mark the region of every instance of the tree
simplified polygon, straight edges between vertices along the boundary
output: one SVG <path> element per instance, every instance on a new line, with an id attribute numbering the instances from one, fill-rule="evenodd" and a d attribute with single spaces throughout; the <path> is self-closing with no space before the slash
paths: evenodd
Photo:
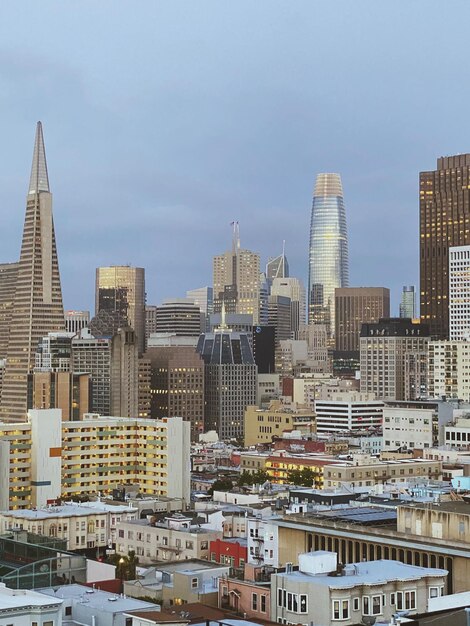
<path id="1" fill-rule="evenodd" d="M 264 470 L 259 470 L 251 474 L 250 472 L 244 471 L 241 474 L 238 480 L 238 486 L 262 484 L 269 480 L 269 474 Z"/>
<path id="2" fill-rule="evenodd" d="M 228 491 L 232 490 L 233 486 L 233 481 L 228 478 L 220 478 L 214 481 L 212 487 L 207 491 L 208 495 L 213 495 L 214 491 Z"/>
<path id="3" fill-rule="evenodd" d="M 308 467 L 304 467 L 302 470 L 298 469 L 290 470 L 288 473 L 287 479 L 289 483 L 297 486 L 314 487 L 315 481 L 315 474 L 314 470 Z"/>
<path id="4" fill-rule="evenodd" d="M 129 551 L 127 556 L 116 553 L 109 556 L 108 561 L 112 564 L 116 566 L 116 574 L 117 578 L 124 580 L 134 580 L 136 577 L 136 568 L 138 564 L 138 557 L 136 556 L 134 551 Z"/>

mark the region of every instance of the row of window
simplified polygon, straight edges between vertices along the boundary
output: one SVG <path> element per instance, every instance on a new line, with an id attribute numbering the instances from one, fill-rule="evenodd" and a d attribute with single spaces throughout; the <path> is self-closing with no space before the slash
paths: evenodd
<path id="1" fill-rule="evenodd" d="M 282 588 L 278 588 L 278 596 L 277 601 L 278 607 L 284 608 L 291 612 L 300 613 L 308 613 L 308 598 L 307 594 L 298 594 L 289 592 Z"/>

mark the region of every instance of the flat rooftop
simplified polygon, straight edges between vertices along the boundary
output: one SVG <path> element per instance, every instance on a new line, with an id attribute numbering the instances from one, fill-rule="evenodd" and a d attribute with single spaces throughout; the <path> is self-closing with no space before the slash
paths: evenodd
<path id="1" fill-rule="evenodd" d="M 273 574 L 277 576 L 303 582 L 309 582 L 315 585 L 325 586 L 337 589 L 348 588 L 360 584 L 368 585 L 385 584 L 391 581 L 403 581 L 418 580 L 424 577 L 438 577 L 447 576 L 447 570 L 432 568 L 427 568 L 404 564 L 398 561 L 390 560 L 377 560 L 346 565 L 345 575 L 333 576 L 326 574 L 310 574 L 299 571 L 294 571 L 289 573 Z"/>
<path id="2" fill-rule="evenodd" d="M 106 613 L 115 613 L 149 609 L 158 610 L 156 604 L 119 595 L 77 584 L 71 584 L 55 588 L 46 588 L 38 590 L 39 594 L 61 600 L 74 600 L 80 602 L 94 610 Z"/>

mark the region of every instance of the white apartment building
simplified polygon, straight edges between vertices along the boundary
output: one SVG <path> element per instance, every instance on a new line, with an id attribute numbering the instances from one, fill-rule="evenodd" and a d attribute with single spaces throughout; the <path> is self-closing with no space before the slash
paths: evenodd
<path id="1" fill-rule="evenodd" d="M 104 417 L 87 413 L 81 421 L 62 422 L 61 409 L 29 410 L 27 423 L 0 424 L 0 510 L 35 507 L 40 508 L 59 498 L 72 499 L 77 496 L 106 494 L 123 484 L 137 485 L 141 494 L 156 497 L 181 498 L 185 503 L 190 501 L 190 424 L 179 417 L 152 420 L 141 418 Z"/>
<path id="2" fill-rule="evenodd" d="M 0 532 L 5 533 L 14 528 L 19 528 L 28 532 L 66 540 L 66 550 L 76 550 L 94 548 L 105 548 L 116 543 L 116 532 L 117 524 L 122 521 L 129 521 L 137 518 L 137 509 L 132 507 L 117 505 L 109 505 L 102 502 L 91 502 L 83 504 L 70 502 L 59 506 L 49 506 L 42 509 L 18 510 L 0 512 Z"/>
<path id="3" fill-rule="evenodd" d="M 389 402 L 385 404 L 383 429 L 384 451 L 403 449 L 425 449 L 444 445 L 444 426 L 452 420 L 454 415 L 454 408 L 452 404 L 443 402 L 417 401 L 413 402 Z"/>
<path id="4" fill-rule="evenodd" d="M 210 552 L 210 542 L 223 537 L 223 532 L 206 528 L 193 522 L 191 518 L 178 513 L 158 521 L 156 517 L 131 521 L 121 521 L 118 525 L 118 535 L 116 549 L 118 553 L 125 554 L 134 551 L 142 565 L 151 564 L 158 561 L 167 561 L 191 559 L 200 559 L 209 560 Z"/>
<path id="5" fill-rule="evenodd" d="M 371 428 L 380 428 L 382 424 L 384 403 L 376 399 L 374 393 L 364 393 L 344 390 L 338 387 L 324 385 L 319 388 L 314 404 L 317 423 L 317 434 L 347 432 Z"/>
<path id="6" fill-rule="evenodd" d="M 430 398 L 457 398 L 467 402 L 470 401 L 470 341 L 443 341 L 429 341 L 428 351 L 429 360 L 428 373 L 428 390 Z"/>
<path id="7" fill-rule="evenodd" d="M 0 626 L 30 626 L 34 625 L 47 626 L 62 626 L 62 608 L 63 600 L 57 597 L 52 598 L 36 591 L 23 589 L 18 590 L 7 588 L 4 583 L 0 583 Z"/>
<path id="8" fill-rule="evenodd" d="M 339 568 L 336 553 L 323 551 L 299 554 L 299 570 L 273 574 L 271 578 L 271 620 L 284 624 L 320 624 L 324 626 L 345 625 L 380 622 L 390 623 L 393 616 L 400 611 L 405 611 L 409 614 L 427 612 L 430 598 L 444 595 L 448 571 L 444 570 L 414 566 L 391 560 L 380 560 L 348 564 Z M 363 617 L 372 619 L 366 622 Z"/>
<path id="9" fill-rule="evenodd" d="M 465 246 L 449 247 L 449 337 L 451 341 L 470 340 L 470 246 Z"/>
<path id="10" fill-rule="evenodd" d="M 457 417 L 453 423 L 445 427 L 445 444 L 453 449 L 464 450 L 470 450 L 470 411 L 467 414 Z"/>
<path id="11" fill-rule="evenodd" d="M 251 518 L 247 518 L 247 562 L 253 565 L 263 565 L 276 567 L 280 567 L 279 560 L 278 527 L 270 523 L 269 519 Z"/>

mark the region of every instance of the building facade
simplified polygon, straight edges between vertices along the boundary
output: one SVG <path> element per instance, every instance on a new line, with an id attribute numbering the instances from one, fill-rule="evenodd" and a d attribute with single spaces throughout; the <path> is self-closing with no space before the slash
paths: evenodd
<path id="1" fill-rule="evenodd" d="M 110 266 L 96 268 L 95 311 L 95 316 L 102 312 L 115 313 L 135 331 L 139 349 L 139 354 L 143 353 L 145 348 L 145 268 L 126 266 Z"/>
<path id="2" fill-rule="evenodd" d="M 456 341 L 470 340 L 470 246 L 449 247 L 449 340 Z"/>
<path id="3" fill-rule="evenodd" d="M 335 289 L 335 351 L 343 353 L 355 352 L 359 356 L 361 327 L 363 323 L 376 323 L 382 318 L 388 318 L 390 314 L 390 290 L 382 287 L 347 287 Z"/>
<path id="4" fill-rule="evenodd" d="M 251 348 L 249 335 L 232 331 L 228 328 L 223 321 L 219 329 L 214 332 L 201 335 L 197 347 L 197 351 L 203 359 L 205 364 L 205 430 L 217 430 L 220 439 L 227 439 L 243 437 L 244 415 L 246 407 L 256 403 L 257 386 L 257 369 Z"/>
<path id="5" fill-rule="evenodd" d="M 403 286 L 402 294 L 400 303 L 399 308 L 399 317 L 404 318 L 415 319 L 416 315 L 416 305 L 415 286 Z"/>
<path id="6" fill-rule="evenodd" d="M 417 400 L 427 396 L 428 373 L 427 368 L 427 349 L 429 341 L 429 330 L 427 324 L 413 324 L 410 320 L 398 318 L 380 319 L 376 324 L 371 323 L 362 325 L 360 341 L 360 390 L 364 393 L 374 393 L 377 398 L 384 400 Z"/>
<path id="7" fill-rule="evenodd" d="M 198 337 L 205 325 L 205 322 L 201 320 L 201 311 L 198 305 L 196 305 L 193 300 L 186 298 L 174 299 L 165 300 L 156 310 L 156 333 L 168 333 L 185 336 L 194 336 Z M 202 315 L 204 321 L 204 314 Z"/>
<path id="8" fill-rule="evenodd" d="M 82 329 L 87 327 L 90 321 L 90 315 L 89 311 L 81 311 L 67 310 L 64 314 L 65 324 L 65 328 L 66 332 L 75 334 L 79 333 Z"/>
<path id="9" fill-rule="evenodd" d="M 429 352 L 428 379 L 428 392 L 430 398 L 441 398 L 458 399 L 466 401 L 470 401 L 470 342 L 464 341 L 430 341 L 428 348 Z"/>
<path id="10" fill-rule="evenodd" d="M 0 498 L 1 510 L 19 508 L 42 507 L 49 501 L 110 493 L 122 484 L 131 485 L 143 495 L 178 498 L 189 503 L 190 440 L 189 425 L 178 417 L 161 420 L 104 417 L 94 414 L 85 415 L 82 421 L 63 422 L 60 409 L 28 411 L 28 422 L 16 424 L 0 424 Z"/>
<path id="11" fill-rule="evenodd" d="M 232 250 L 213 257 L 213 284 L 214 312 L 221 312 L 223 302 L 227 313 L 239 313 L 252 315 L 254 324 L 258 324 L 260 320 L 260 259 L 258 254 L 241 248 L 238 227 L 238 222 L 234 222 Z"/>
<path id="12" fill-rule="evenodd" d="M 156 347 L 149 347 L 144 357 L 150 366 L 149 417 L 156 419 L 169 416 L 179 416 L 191 424 L 191 437 L 193 441 L 197 441 L 198 436 L 204 429 L 204 388 L 205 364 L 201 356 L 196 352 L 194 344 L 188 345 L 163 345 Z M 145 384 L 146 380 L 142 379 L 141 383 Z"/>
<path id="13" fill-rule="evenodd" d="M 348 241 L 346 217 L 341 179 L 339 174 L 326 173 L 317 175 L 313 196 L 311 216 L 309 252 L 309 276 L 307 300 L 308 304 L 308 322 L 325 323 L 329 328 L 329 335 L 333 334 L 335 329 L 335 314 L 334 305 L 335 289 L 348 286 L 349 278 Z"/>
<path id="14" fill-rule="evenodd" d="M 438 158 L 436 170 L 420 172 L 420 310 L 421 320 L 430 326 L 431 335 L 441 339 L 449 339 L 449 249 L 454 246 L 465 246 L 470 244 L 470 229 L 468 224 L 470 217 L 470 154 L 459 155 Z"/>
<path id="15" fill-rule="evenodd" d="M 38 341 L 49 332 L 65 331 L 64 314 L 59 269 L 52 210 L 52 195 L 50 191 L 42 128 L 39 121 L 37 125 L 32 167 L 27 202 L 22 244 L 14 297 L 9 324 L 9 338 L 7 352 L 6 370 L 3 378 L 1 411 L 3 420 L 20 421 L 25 420 L 27 409 L 27 393 L 28 375 L 33 369 Z"/>

